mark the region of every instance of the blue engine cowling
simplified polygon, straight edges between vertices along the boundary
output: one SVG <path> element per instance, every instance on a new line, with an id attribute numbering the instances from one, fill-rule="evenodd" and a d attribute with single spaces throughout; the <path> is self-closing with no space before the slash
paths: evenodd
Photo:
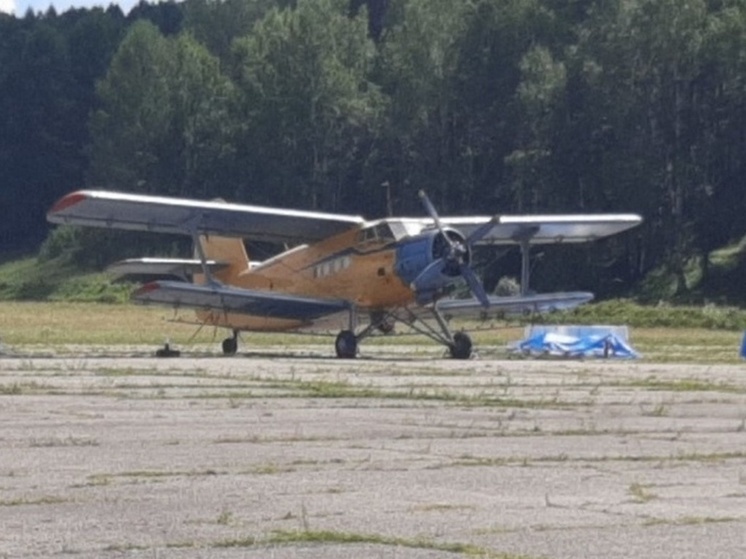
<path id="1" fill-rule="evenodd" d="M 397 249 L 395 269 L 396 274 L 408 285 L 412 286 L 416 290 L 418 303 L 423 304 L 431 302 L 460 277 L 459 265 L 469 265 L 471 254 L 465 238 L 459 231 L 445 228 L 444 232 L 452 242 L 447 242 L 440 231 L 430 231 L 411 238 L 399 245 Z M 449 259 L 452 243 L 458 244 L 462 249 L 457 260 Z"/>

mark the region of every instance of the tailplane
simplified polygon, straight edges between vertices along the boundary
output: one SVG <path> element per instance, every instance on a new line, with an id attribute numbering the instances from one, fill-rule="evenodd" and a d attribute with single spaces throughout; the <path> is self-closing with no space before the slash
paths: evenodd
<path id="1" fill-rule="evenodd" d="M 250 269 L 250 261 L 243 240 L 236 237 L 222 237 L 213 235 L 211 236 L 200 236 L 199 240 L 206 260 L 214 261 L 223 265 L 219 270 L 213 272 L 213 278 L 227 284 L 235 283 L 236 278 Z M 195 274 L 194 281 L 199 284 L 205 283 L 204 274 Z"/>

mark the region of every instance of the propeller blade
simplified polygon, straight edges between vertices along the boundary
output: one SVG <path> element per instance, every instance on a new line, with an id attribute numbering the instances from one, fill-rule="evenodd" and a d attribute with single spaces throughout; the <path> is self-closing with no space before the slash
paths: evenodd
<path id="1" fill-rule="evenodd" d="M 434 261 L 424 269 L 412 283 L 412 287 L 417 291 L 426 286 L 430 285 L 446 272 L 447 266 L 451 265 L 450 271 L 455 271 L 454 265 L 458 265 L 458 272 L 465 280 L 475 298 L 487 309 L 490 305 L 490 301 L 481 283 L 473 271 L 464 260 L 464 256 L 468 255 L 471 244 L 481 239 L 492 229 L 499 218 L 495 216 L 486 223 L 476 229 L 466 240 L 464 245 L 448 236 L 441 222 L 437 211 L 424 191 L 420 190 L 418 194 L 427 212 L 434 222 L 438 230 L 450 247 L 449 254 Z"/>
<path id="2" fill-rule="evenodd" d="M 492 230 L 495 225 L 499 220 L 499 216 L 493 216 L 489 221 L 482 225 L 472 232 L 466 240 L 467 244 L 470 246 L 474 243 L 480 240 Z"/>
<path id="3" fill-rule="evenodd" d="M 446 233 L 441 222 L 437 211 L 424 190 L 420 190 L 418 194 L 425 207 L 426 211 L 433 220 L 437 228 L 451 248 L 451 250 L 455 250 L 455 245 L 453 241 Z"/>
<path id="4" fill-rule="evenodd" d="M 422 201 L 426 211 L 429 215 L 434 221 L 438 229 L 442 231 L 442 226 L 437 212 L 424 190 L 421 190 L 417 193 Z"/>
<path id="5" fill-rule="evenodd" d="M 466 265 L 461 267 L 461 275 L 466 281 L 471 291 L 484 308 L 490 308 L 490 301 L 481 283 L 473 271 L 469 266 Z"/>

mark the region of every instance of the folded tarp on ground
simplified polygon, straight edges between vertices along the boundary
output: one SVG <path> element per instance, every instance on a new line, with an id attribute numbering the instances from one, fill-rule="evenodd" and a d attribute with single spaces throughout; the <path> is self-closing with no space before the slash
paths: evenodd
<path id="1" fill-rule="evenodd" d="M 512 348 L 515 353 L 530 356 L 551 356 L 571 358 L 608 358 L 627 359 L 638 358 L 639 354 L 626 342 L 626 327 L 589 326 L 577 327 L 557 327 L 544 326 L 540 327 L 532 327 L 524 340 L 512 344 Z"/>

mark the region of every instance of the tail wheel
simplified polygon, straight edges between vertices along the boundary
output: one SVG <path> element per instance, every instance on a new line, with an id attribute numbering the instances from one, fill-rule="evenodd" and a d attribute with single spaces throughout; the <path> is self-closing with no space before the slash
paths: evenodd
<path id="1" fill-rule="evenodd" d="M 357 339 L 353 331 L 347 330 L 343 330 L 338 335 L 335 342 L 335 349 L 338 358 L 351 359 L 356 357 L 357 353 Z"/>
<path id="2" fill-rule="evenodd" d="M 451 355 L 454 359 L 468 359 L 471 357 L 472 349 L 472 341 L 469 335 L 463 332 L 458 332 L 453 335 L 453 341 L 449 347 Z"/>
<path id="3" fill-rule="evenodd" d="M 222 345 L 222 350 L 224 355 L 231 356 L 236 354 L 238 345 L 237 337 L 230 337 L 232 338 L 227 338 L 223 340 Z"/>
<path id="4" fill-rule="evenodd" d="M 391 334 L 395 329 L 395 323 L 392 319 L 391 321 L 382 321 L 377 327 L 380 332 L 384 334 Z"/>

